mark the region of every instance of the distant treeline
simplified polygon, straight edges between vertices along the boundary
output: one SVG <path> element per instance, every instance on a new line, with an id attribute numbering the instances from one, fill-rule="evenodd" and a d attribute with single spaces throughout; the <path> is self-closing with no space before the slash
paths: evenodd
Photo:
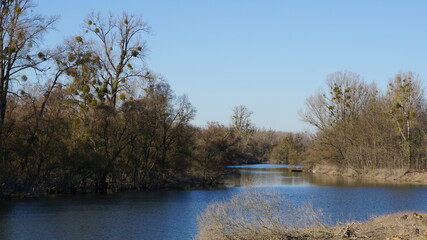
<path id="1" fill-rule="evenodd" d="M 426 137 L 427 125 L 427 112 L 423 89 L 419 76 L 411 72 L 398 73 L 390 80 L 385 93 L 381 92 L 374 83 L 365 83 L 358 74 L 346 71 L 330 74 L 327 79 L 327 90 L 318 92 L 306 100 L 306 107 L 302 114 L 304 120 L 316 128 L 316 132 L 312 137 L 309 145 L 305 154 L 306 162 L 315 163 L 331 163 L 345 168 L 374 169 L 382 168 L 387 169 L 401 168 L 406 169 L 427 169 L 426 157 L 427 149 Z"/>
<path id="2" fill-rule="evenodd" d="M 250 120 L 251 112 L 244 106 L 235 107 L 229 126 L 212 122 L 203 128 L 192 126 L 189 122 L 194 118 L 195 110 L 186 96 L 176 96 L 167 82 L 157 74 L 151 73 L 145 65 L 146 46 L 143 38 L 150 28 L 137 16 L 124 13 L 120 16 L 105 16 L 93 13 L 85 20 L 81 35 L 65 39 L 63 44 L 53 49 L 41 49 L 43 36 L 58 19 L 44 17 L 33 13 L 32 0 L 8 0 L 0 2 L 0 197 L 21 193 L 44 194 L 49 193 L 94 192 L 117 191 L 124 189 L 146 189 L 170 187 L 194 187 L 218 184 L 224 172 L 224 165 L 266 161 L 271 157 L 281 161 L 297 161 L 306 138 L 299 134 L 286 134 L 256 130 Z"/>

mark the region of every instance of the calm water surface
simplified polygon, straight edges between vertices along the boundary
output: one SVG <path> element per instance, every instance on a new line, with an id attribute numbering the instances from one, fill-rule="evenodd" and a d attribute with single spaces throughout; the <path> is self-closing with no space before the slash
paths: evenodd
<path id="1" fill-rule="evenodd" d="M 171 191 L 164 191 L 133 193 L 123 193 L 111 195 L 91 195 L 60 197 L 53 197 L 28 200 L 0 201 L 0 239 L 91 239 L 95 240 L 124 239 L 193 239 L 197 231 L 197 217 L 210 202 L 230 198 L 233 194 L 253 188 L 277 192 L 299 203 L 311 202 L 315 208 L 322 208 L 325 214 L 325 220 L 331 223 L 338 221 L 365 220 L 372 216 L 406 210 L 427 212 L 427 187 L 360 182 L 349 179 L 305 175 L 301 173 L 290 173 L 284 165 L 269 165 L 259 164 L 239 167 L 241 177 L 227 180 L 227 187 L 211 190 Z"/>

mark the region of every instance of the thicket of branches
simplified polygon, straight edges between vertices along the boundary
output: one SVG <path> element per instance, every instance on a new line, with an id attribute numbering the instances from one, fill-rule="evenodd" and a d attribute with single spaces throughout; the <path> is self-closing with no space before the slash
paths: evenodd
<path id="1" fill-rule="evenodd" d="M 209 205 L 198 218 L 198 225 L 199 229 L 197 237 L 202 240 L 208 239 L 213 240 L 240 239 L 238 240 L 255 239 L 300 239 L 313 233 L 312 230 L 316 227 L 318 232 L 323 226 L 322 215 L 322 211 L 314 209 L 310 204 L 298 205 L 278 194 L 270 191 L 247 190 L 247 191 L 235 195 L 230 199 L 226 201 L 214 202 Z"/>
<path id="2" fill-rule="evenodd" d="M 316 133 L 313 137 L 307 150 L 307 161 L 314 163 L 331 163 L 346 167 L 375 169 L 379 168 L 394 169 L 392 168 L 423 169 L 427 168 L 426 149 L 427 112 L 423 89 L 419 76 L 413 72 L 398 73 L 390 80 L 386 93 L 380 92 L 375 84 L 367 84 L 358 74 L 350 72 L 338 72 L 328 76 L 327 80 L 328 88 L 326 92 L 320 91 L 306 100 L 306 108 L 302 115 L 305 121 L 316 127 Z"/>

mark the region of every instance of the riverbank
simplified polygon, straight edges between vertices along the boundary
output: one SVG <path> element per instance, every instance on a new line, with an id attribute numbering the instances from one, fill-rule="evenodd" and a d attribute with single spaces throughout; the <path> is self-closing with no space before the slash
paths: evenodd
<path id="1" fill-rule="evenodd" d="M 343 169 L 335 165 L 317 164 L 311 167 L 307 167 L 306 171 L 315 174 L 324 174 L 332 176 L 340 176 L 344 177 L 361 179 L 369 181 L 373 181 L 387 183 L 387 182 L 394 183 L 412 184 L 427 185 L 427 170 L 413 171 L 405 169 L 359 169 L 349 168 Z"/>
<path id="2" fill-rule="evenodd" d="M 87 185 L 77 185 L 66 188 L 40 186 L 29 191 L 0 191 L 0 199 L 16 199 L 33 198 L 46 197 L 52 195 L 63 195 L 84 194 L 130 192 L 168 190 L 185 190 L 208 189 L 212 189 L 224 185 L 226 179 L 232 176 L 237 176 L 240 174 L 236 169 L 225 168 L 218 171 L 213 171 L 204 174 L 200 173 L 190 173 L 186 174 L 172 173 L 166 173 L 159 176 L 148 179 L 138 187 L 134 186 L 129 182 L 117 182 L 109 181 L 106 191 L 99 189 L 88 181 Z"/>
<path id="3" fill-rule="evenodd" d="M 383 216 L 375 217 L 365 222 L 354 222 L 332 227 L 322 227 L 301 229 L 289 233 L 286 237 L 280 239 L 296 239 L 313 240 L 328 239 L 332 240 L 351 239 L 374 239 L 397 240 L 416 240 L 427 239 L 427 213 L 405 212 L 400 213 L 396 213 Z"/>
<path id="4" fill-rule="evenodd" d="M 280 194 L 269 191 L 262 191 L 255 189 L 251 189 L 236 194 L 228 200 L 211 203 L 198 218 L 199 224 L 198 240 L 224 240 L 228 239 L 245 240 L 262 240 L 266 239 L 277 240 L 313 240 L 328 239 L 332 240 L 351 239 L 413 240 L 427 239 L 427 213 L 415 212 L 398 212 L 374 217 L 362 222 L 347 222 L 343 223 L 330 221 L 325 221 L 325 212 L 320 208 L 315 208 L 309 203 L 302 204 L 296 203 Z M 353 207 L 349 208 L 344 205 L 338 206 L 333 207 L 346 211 L 352 211 Z"/>
<path id="5" fill-rule="evenodd" d="M 270 239 L 287 239 L 310 240 L 327 239 L 332 240 L 355 239 L 373 239 L 396 240 L 423 240 L 427 239 L 427 213 L 406 212 L 402 212 L 383 216 L 375 217 L 365 222 L 353 222 L 337 226 L 327 227 L 321 227 L 298 229 L 289 232 L 276 238 L 267 238 Z"/>

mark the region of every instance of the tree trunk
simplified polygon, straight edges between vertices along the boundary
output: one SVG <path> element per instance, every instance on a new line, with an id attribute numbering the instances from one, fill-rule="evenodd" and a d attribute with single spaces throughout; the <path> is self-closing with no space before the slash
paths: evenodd
<path id="1" fill-rule="evenodd" d="M 411 140 L 410 123 L 409 118 L 407 121 L 407 135 L 406 140 L 407 156 L 407 160 L 408 168 L 411 169 L 412 165 L 411 167 L 412 151 Z"/>

